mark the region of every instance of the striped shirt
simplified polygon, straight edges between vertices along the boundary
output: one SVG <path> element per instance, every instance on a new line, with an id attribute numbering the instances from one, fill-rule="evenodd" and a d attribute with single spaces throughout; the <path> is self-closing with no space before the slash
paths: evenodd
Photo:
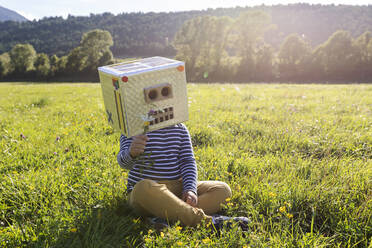
<path id="1" fill-rule="evenodd" d="M 121 135 L 120 140 L 120 150 L 117 156 L 118 163 L 122 168 L 130 170 L 128 177 L 127 191 L 130 192 L 133 188 L 135 184 L 143 179 L 150 179 L 155 181 L 168 180 L 176 180 L 182 178 L 183 184 L 183 191 L 193 191 L 196 195 L 197 170 L 192 146 L 189 132 L 184 124 L 178 124 L 173 126 L 149 132 L 146 134 L 149 139 L 146 144 L 144 153 L 138 157 L 134 159 L 129 155 L 129 149 L 132 139 Z"/>

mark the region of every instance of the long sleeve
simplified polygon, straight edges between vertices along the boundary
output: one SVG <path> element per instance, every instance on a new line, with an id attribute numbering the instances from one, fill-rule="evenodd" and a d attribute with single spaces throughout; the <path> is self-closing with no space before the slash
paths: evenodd
<path id="1" fill-rule="evenodd" d="M 182 125 L 183 129 L 183 133 L 181 137 L 182 139 L 179 156 L 180 168 L 183 180 L 183 192 L 189 191 L 193 191 L 196 195 L 197 193 L 197 169 L 194 155 L 190 136 L 189 132 L 186 127 Z"/>
<path id="2" fill-rule="evenodd" d="M 134 165 L 134 159 L 130 156 L 129 152 L 129 148 L 132 141 L 132 138 L 129 138 L 129 139 L 122 135 L 121 134 L 120 141 L 120 150 L 118 154 L 117 155 L 117 160 L 120 166 L 124 169 L 132 169 Z"/>

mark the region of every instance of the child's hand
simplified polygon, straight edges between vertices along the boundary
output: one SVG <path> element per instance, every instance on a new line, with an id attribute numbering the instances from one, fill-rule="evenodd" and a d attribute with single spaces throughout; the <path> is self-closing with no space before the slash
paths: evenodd
<path id="1" fill-rule="evenodd" d="M 148 137 L 145 135 L 136 135 L 138 136 L 134 136 L 131 144 L 129 150 L 129 152 L 132 158 L 135 158 L 143 153 L 145 149 L 146 143 L 148 141 Z"/>
<path id="2" fill-rule="evenodd" d="M 184 201 L 193 207 L 196 207 L 198 203 L 198 199 L 197 195 L 194 192 L 190 191 L 186 191 L 188 192 L 184 192 L 182 196 L 182 200 Z"/>

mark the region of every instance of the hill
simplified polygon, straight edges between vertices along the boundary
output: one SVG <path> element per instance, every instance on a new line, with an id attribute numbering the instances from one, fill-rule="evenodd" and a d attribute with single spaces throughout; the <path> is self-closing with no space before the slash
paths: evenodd
<path id="1" fill-rule="evenodd" d="M 38 21 L 18 23 L 14 22 L 6 22 L 0 23 L 0 53 L 9 51 L 13 45 L 26 42 L 32 44 L 38 52 L 61 55 L 67 54 L 71 49 L 77 46 L 83 33 L 96 28 L 107 30 L 112 34 L 114 41 L 113 52 L 116 57 L 161 55 L 170 56 L 176 54 L 171 44 L 176 32 L 180 29 L 184 22 L 194 17 L 204 15 L 237 17 L 243 12 L 251 10 L 262 10 L 270 14 L 272 18 L 272 22 L 277 27 L 265 36 L 265 40 L 276 48 L 282 43 L 286 36 L 292 33 L 297 33 L 305 36 L 314 47 L 327 40 L 330 35 L 336 31 L 342 29 L 348 31 L 355 37 L 368 30 L 372 31 L 372 6 L 322 5 L 298 4 L 284 5 L 228 8 L 210 9 L 202 11 L 195 11 L 160 13 L 124 13 L 117 15 L 107 13 L 83 17 L 70 15 L 66 20 L 61 17 L 49 17 Z"/>
<path id="2" fill-rule="evenodd" d="M 26 18 L 14 11 L 0 6 L 0 22 L 9 21 L 14 21 L 18 22 L 29 21 Z"/>

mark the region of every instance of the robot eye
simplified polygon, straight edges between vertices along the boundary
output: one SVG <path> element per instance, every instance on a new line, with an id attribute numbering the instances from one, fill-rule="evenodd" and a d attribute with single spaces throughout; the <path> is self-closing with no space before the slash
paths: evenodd
<path id="1" fill-rule="evenodd" d="M 148 97 L 150 100 L 155 100 L 157 98 L 158 94 L 157 90 L 156 89 L 154 89 L 150 91 L 149 90 Z"/>
<path id="2" fill-rule="evenodd" d="M 164 97 L 167 97 L 170 93 L 170 89 L 167 85 L 166 87 L 163 87 L 161 91 L 161 95 Z"/>

